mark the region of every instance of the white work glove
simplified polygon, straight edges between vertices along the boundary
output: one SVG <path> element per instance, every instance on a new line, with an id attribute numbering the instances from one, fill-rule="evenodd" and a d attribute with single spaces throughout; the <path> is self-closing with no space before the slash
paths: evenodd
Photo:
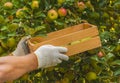
<path id="1" fill-rule="evenodd" d="M 60 63 L 62 62 L 62 60 L 68 61 L 67 60 L 70 58 L 66 55 L 62 53 L 68 52 L 67 51 L 67 48 L 63 47 L 56 46 L 50 45 L 44 45 L 40 47 L 34 52 L 37 57 L 38 63 L 38 68 L 45 68 L 53 66 L 55 66 Z"/>
<path id="2" fill-rule="evenodd" d="M 14 50 L 12 54 L 15 56 L 21 56 L 25 55 L 29 53 L 29 49 L 27 45 L 27 42 L 26 41 L 31 37 L 29 36 L 25 36 L 27 37 L 23 37 L 19 42 L 16 49 L 15 48 L 15 52 Z"/>

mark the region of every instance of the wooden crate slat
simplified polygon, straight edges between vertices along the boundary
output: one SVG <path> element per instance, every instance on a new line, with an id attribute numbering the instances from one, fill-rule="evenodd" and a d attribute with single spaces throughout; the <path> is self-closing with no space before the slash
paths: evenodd
<path id="1" fill-rule="evenodd" d="M 84 39 L 82 38 L 92 37 L 98 35 L 98 31 L 96 27 L 91 27 L 93 28 L 90 28 L 76 32 L 69 34 L 59 37 L 55 38 L 50 40 L 44 41 L 35 45 L 34 47 L 35 49 L 42 45 L 49 44 L 56 45 L 60 45 L 58 46 L 63 45 L 70 43 L 74 41 Z"/>
<path id="2" fill-rule="evenodd" d="M 83 23 L 84 30 L 85 29 L 93 27 L 97 27 L 97 26 L 89 24 L 90 23 Z"/>
<path id="3" fill-rule="evenodd" d="M 49 36 L 47 38 L 49 39 L 61 36 L 75 32 L 80 30 L 84 30 L 83 29 L 92 27 L 93 26 L 88 23 L 85 23 L 81 24 L 73 26 L 60 30 L 46 34 Z"/>
<path id="4" fill-rule="evenodd" d="M 87 41 L 82 42 L 74 45 L 71 45 L 67 46 L 68 50 L 69 51 L 65 54 L 69 56 L 76 54 L 89 50 L 96 48 L 101 46 L 100 38 L 98 36 L 96 37 L 95 37 Z"/>

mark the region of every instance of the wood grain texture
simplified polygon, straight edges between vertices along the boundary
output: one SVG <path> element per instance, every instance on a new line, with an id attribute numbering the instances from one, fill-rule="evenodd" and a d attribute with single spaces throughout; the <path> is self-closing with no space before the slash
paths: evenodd
<path id="1" fill-rule="evenodd" d="M 74 26 L 68 27 L 64 29 L 53 32 L 47 34 L 49 39 L 54 38 L 61 36 L 62 36 L 72 33 L 79 31 L 84 29 L 89 28 L 94 26 L 95 28 L 95 26 L 88 23 L 82 23 L 84 24 L 79 24 Z"/>
<path id="2" fill-rule="evenodd" d="M 60 46 L 68 44 L 74 41 L 84 39 L 82 38 L 92 37 L 98 35 L 98 32 L 96 27 L 91 27 L 93 28 L 89 28 L 82 31 L 81 30 L 73 33 L 62 36 L 56 38 L 50 39 L 52 40 L 47 40 L 37 44 L 34 46 L 35 49 L 42 45 L 49 44 L 57 46 Z"/>
<path id="3" fill-rule="evenodd" d="M 69 56 L 80 53 L 86 51 L 96 48 L 101 46 L 100 38 L 98 36 L 96 37 L 89 39 L 91 40 L 86 41 L 73 45 L 66 46 L 68 49 L 67 55 Z"/>
<path id="4" fill-rule="evenodd" d="M 35 51 L 37 48 L 43 45 L 50 44 L 56 46 L 63 46 L 67 47 L 69 51 L 67 53 L 68 56 L 74 55 L 82 52 L 96 48 L 101 46 L 101 42 L 99 36 L 97 35 L 99 35 L 98 31 L 97 26 L 92 25 L 88 23 L 84 23 L 82 24 L 81 24 L 69 27 L 58 31 L 52 32 L 47 34 L 47 37 L 35 37 L 29 40 L 28 41 L 28 45 L 30 49 L 31 52 Z M 72 45 L 72 42 L 76 42 L 74 41 L 78 41 L 78 43 Z"/>

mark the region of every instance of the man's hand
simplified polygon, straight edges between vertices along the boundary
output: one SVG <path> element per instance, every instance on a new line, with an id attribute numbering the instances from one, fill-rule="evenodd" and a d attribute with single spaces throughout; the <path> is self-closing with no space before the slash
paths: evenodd
<path id="1" fill-rule="evenodd" d="M 44 45 L 40 47 L 34 52 L 37 57 L 38 63 L 38 68 L 47 68 L 48 67 L 55 66 L 60 63 L 62 62 L 62 60 L 68 61 L 67 60 L 70 58 L 66 55 L 62 53 L 68 52 L 67 51 L 67 48 L 63 47 L 54 46 L 50 45 Z"/>
<path id="2" fill-rule="evenodd" d="M 0 59 L 0 83 L 10 80 L 10 81 L 13 80 L 17 79 L 18 78 L 28 72 L 30 72 L 39 68 L 44 68 L 54 66 L 62 62 L 62 60 L 66 60 L 66 61 L 70 58 L 62 53 L 68 52 L 67 51 L 67 48 L 63 47 L 54 46 L 50 45 L 44 45 L 40 47 L 33 53 L 31 53 L 26 56 L 22 56 L 18 57 L 19 55 L 14 56 L 10 56 L 2 57 Z M 22 54 L 19 52 L 22 52 L 24 53 L 24 51 L 19 51 L 17 52 L 21 54 L 20 55 Z M 17 48 L 16 53 L 18 49 L 19 48 Z M 20 45 L 19 43 L 18 46 Z"/>
<path id="3" fill-rule="evenodd" d="M 31 37 L 29 36 L 25 36 L 27 37 L 23 37 L 19 42 L 16 49 L 15 50 L 12 54 L 15 56 L 21 56 L 25 55 L 29 53 L 29 48 L 27 46 L 27 42 L 26 41 Z"/>

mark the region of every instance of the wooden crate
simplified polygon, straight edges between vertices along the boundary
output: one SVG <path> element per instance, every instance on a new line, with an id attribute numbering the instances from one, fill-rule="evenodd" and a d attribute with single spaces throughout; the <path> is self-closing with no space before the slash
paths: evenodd
<path id="1" fill-rule="evenodd" d="M 28 45 L 30 49 L 31 52 L 35 51 L 39 46 L 49 44 L 56 46 L 63 46 L 68 48 L 68 52 L 66 54 L 69 56 L 73 55 L 89 50 L 96 48 L 101 46 L 101 42 L 99 36 L 97 35 L 99 35 L 98 31 L 97 26 L 89 24 L 90 23 L 84 23 L 77 25 L 66 28 L 58 31 L 52 32 L 47 34 L 47 37 L 34 37 L 29 40 L 28 41 Z"/>

